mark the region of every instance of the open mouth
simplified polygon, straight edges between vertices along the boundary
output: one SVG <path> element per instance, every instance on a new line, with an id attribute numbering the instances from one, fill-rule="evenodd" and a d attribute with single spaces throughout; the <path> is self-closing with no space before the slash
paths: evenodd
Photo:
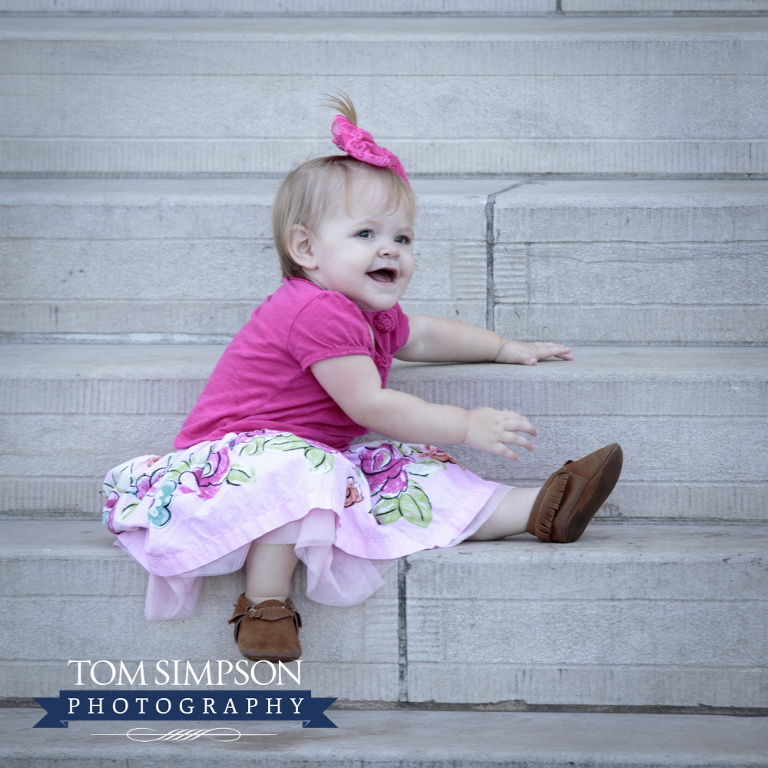
<path id="1" fill-rule="evenodd" d="M 397 276 L 397 271 L 390 268 L 384 268 L 368 272 L 367 275 L 377 282 L 384 283 L 395 283 Z"/>

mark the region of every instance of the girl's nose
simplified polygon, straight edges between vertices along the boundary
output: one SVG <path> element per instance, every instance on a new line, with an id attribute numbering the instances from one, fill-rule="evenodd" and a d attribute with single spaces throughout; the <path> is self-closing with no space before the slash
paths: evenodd
<path id="1" fill-rule="evenodd" d="M 379 251 L 380 255 L 388 255 L 394 257 L 399 256 L 399 244 L 393 240 L 382 242 Z"/>

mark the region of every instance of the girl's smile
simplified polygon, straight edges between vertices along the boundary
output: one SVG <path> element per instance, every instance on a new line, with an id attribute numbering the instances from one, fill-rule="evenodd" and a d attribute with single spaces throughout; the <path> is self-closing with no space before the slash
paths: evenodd
<path id="1" fill-rule="evenodd" d="M 412 254 L 413 222 L 409 211 L 402 204 L 393 209 L 385 197 L 383 186 L 374 179 L 364 178 L 353 182 L 350 188 L 350 204 L 348 209 L 341 207 L 313 231 L 298 226 L 294 231 L 292 246 L 294 260 L 304 269 L 307 278 L 326 290 L 337 291 L 354 302 L 364 311 L 379 311 L 392 308 L 403 295 L 414 272 L 414 262 Z"/>

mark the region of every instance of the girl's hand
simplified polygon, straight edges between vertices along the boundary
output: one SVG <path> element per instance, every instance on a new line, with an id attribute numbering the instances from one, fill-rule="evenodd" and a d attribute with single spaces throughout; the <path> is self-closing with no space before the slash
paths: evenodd
<path id="1" fill-rule="evenodd" d="M 528 343 L 506 340 L 496 356 L 493 362 L 512 364 L 535 365 L 537 361 L 546 359 L 550 357 L 557 357 L 563 360 L 573 360 L 570 348 L 561 344 L 536 342 L 537 343 Z"/>
<path id="2" fill-rule="evenodd" d="M 533 436 L 537 436 L 537 430 L 525 417 L 518 413 L 506 410 L 500 411 L 485 407 L 469 411 L 467 432 L 463 444 L 472 448 L 501 455 L 516 461 L 520 459 L 506 444 L 514 444 L 532 450 L 533 446 L 529 440 L 516 432 L 521 431 Z"/>

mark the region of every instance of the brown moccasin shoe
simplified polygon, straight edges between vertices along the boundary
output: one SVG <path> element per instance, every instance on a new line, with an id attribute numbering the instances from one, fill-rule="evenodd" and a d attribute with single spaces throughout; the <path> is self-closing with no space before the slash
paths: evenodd
<path id="1" fill-rule="evenodd" d="M 268 600 L 254 605 L 242 594 L 235 605 L 234 614 L 228 623 L 234 624 L 234 637 L 243 656 L 253 660 L 281 661 L 285 662 L 296 660 L 301 656 L 302 650 L 298 638 L 298 628 L 302 626 L 300 616 L 289 598 L 284 602 L 277 600 Z"/>
<path id="2" fill-rule="evenodd" d="M 567 461 L 558 471 L 551 475 L 541 489 L 534 503 L 526 530 L 542 541 L 564 543 L 576 541 L 582 534 L 593 517 L 612 491 L 620 475 L 623 459 L 621 447 L 617 443 L 613 443 L 577 461 Z"/>

